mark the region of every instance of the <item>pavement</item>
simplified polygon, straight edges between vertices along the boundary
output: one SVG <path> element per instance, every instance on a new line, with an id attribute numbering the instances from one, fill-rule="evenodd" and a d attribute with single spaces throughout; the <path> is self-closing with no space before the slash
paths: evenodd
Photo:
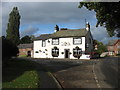
<path id="1" fill-rule="evenodd" d="M 43 68 L 45 68 L 52 73 L 59 85 L 65 89 L 66 88 L 96 88 L 100 89 L 107 88 L 112 88 L 112 90 L 114 90 L 114 88 L 118 88 L 118 58 L 112 57 L 107 58 L 94 59 L 88 60 L 70 60 L 56 59 L 58 60 L 50 59 L 34 59 L 30 58 L 28 59 L 36 62 L 41 66 L 37 66 L 39 67 L 43 66 Z M 44 87 L 45 87 L 50 84 L 51 85 L 47 87 L 53 88 L 53 86 L 56 87 L 55 83 L 49 78 L 49 74 L 48 76 L 44 76 L 44 73 L 46 73 L 46 72 L 42 72 L 40 76 L 43 76 L 43 78 L 41 82 L 45 82 L 40 85 Z M 45 84 L 46 82 L 48 84 Z M 45 85 L 41 85 L 43 84 Z M 54 83 L 51 83 L 52 82 Z"/>
<path id="2" fill-rule="evenodd" d="M 55 79 L 50 73 L 51 72 L 47 72 L 44 68 L 39 67 L 41 68 L 37 68 L 38 72 L 39 71 L 38 75 L 39 73 L 40 79 L 39 88 L 61 88 L 61 87 L 57 81 Z"/>

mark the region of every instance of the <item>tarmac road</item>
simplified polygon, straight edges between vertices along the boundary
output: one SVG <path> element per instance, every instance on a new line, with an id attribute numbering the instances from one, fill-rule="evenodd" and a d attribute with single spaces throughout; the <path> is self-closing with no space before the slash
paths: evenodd
<path id="1" fill-rule="evenodd" d="M 53 73 L 53 74 L 60 83 L 61 84 L 63 88 L 97 88 L 101 89 L 106 88 L 112 88 L 114 90 L 114 88 L 118 88 L 118 57 L 106 57 L 108 58 L 101 59 L 83 60 L 68 60 L 70 59 L 64 60 L 59 60 L 61 59 L 56 60 L 50 59 L 30 59 L 34 61 L 35 61 L 49 70 L 49 71 Z"/>
<path id="2" fill-rule="evenodd" d="M 96 65 L 95 63 L 95 67 L 93 68 L 95 68 L 95 72 L 97 76 L 99 86 L 102 88 L 118 88 L 119 84 L 118 86 L 118 78 L 119 80 L 118 75 L 118 69 L 119 63 L 118 65 L 118 60 L 120 60 L 120 58 L 118 57 L 107 57 L 107 58 L 100 60 Z"/>

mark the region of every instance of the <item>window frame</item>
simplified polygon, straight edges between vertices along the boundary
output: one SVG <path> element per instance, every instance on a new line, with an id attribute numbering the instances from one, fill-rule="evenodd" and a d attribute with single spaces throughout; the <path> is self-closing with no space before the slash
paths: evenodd
<path id="1" fill-rule="evenodd" d="M 73 45 L 78 45 L 82 44 L 82 37 L 75 37 L 77 38 L 73 38 Z M 75 39 L 81 39 L 81 42 L 79 43 L 75 43 Z"/>
<path id="2" fill-rule="evenodd" d="M 52 38 L 52 45 L 59 45 L 59 38 Z M 54 44 L 53 41 L 54 40 L 58 39 L 56 40 L 58 40 L 58 44 Z"/>
<path id="3" fill-rule="evenodd" d="M 42 40 L 42 47 L 44 47 L 46 47 L 46 41 L 44 40 Z M 45 44 L 44 46 L 43 45 L 43 41 Z"/>
<path id="4" fill-rule="evenodd" d="M 79 48 L 76 47 L 74 48 L 73 49 L 73 55 L 75 58 L 79 58 L 82 54 L 82 49 L 78 47 Z M 81 51 L 81 52 L 80 53 L 80 51 Z"/>
<path id="5" fill-rule="evenodd" d="M 58 57 L 59 55 L 59 48 L 55 47 L 53 47 L 51 51 L 52 56 L 54 57 Z M 53 50 L 54 50 L 54 51 L 53 52 Z"/>

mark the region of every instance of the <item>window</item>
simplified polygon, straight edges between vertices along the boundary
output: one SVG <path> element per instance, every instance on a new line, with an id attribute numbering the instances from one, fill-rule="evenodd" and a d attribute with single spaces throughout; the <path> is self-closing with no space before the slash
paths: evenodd
<path id="1" fill-rule="evenodd" d="M 88 42 L 87 44 L 86 42 L 86 48 L 90 47 L 89 46 Z"/>
<path id="2" fill-rule="evenodd" d="M 73 44 L 82 44 L 82 39 L 80 38 L 73 38 Z"/>
<path id="3" fill-rule="evenodd" d="M 118 49 L 120 49 L 120 46 L 118 46 Z"/>
<path id="4" fill-rule="evenodd" d="M 80 57 L 82 54 L 82 49 L 78 48 L 80 47 L 75 47 L 73 50 L 73 56 L 77 58 L 81 58 Z"/>
<path id="5" fill-rule="evenodd" d="M 52 45 L 59 45 L 59 39 L 58 38 L 56 39 L 52 39 Z"/>
<path id="6" fill-rule="evenodd" d="M 45 41 L 46 40 L 42 41 L 42 47 L 45 47 L 46 45 Z"/>
<path id="7" fill-rule="evenodd" d="M 53 47 L 55 48 L 52 48 L 52 56 L 54 57 L 58 57 L 59 55 L 59 49 L 57 47 Z"/>

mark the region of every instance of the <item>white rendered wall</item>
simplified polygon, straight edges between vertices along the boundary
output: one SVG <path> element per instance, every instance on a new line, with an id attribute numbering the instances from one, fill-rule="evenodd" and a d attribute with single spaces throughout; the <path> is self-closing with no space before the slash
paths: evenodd
<path id="1" fill-rule="evenodd" d="M 34 58 L 65 58 L 65 55 L 64 57 L 65 54 L 61 54 L 62 51 L 63 53 L 65 49 L 69 49 L 72 54 L 70 54 L 69 58 L 72 59 L 76 59 L 78 58 L 74 58 L 73 53 L 73 48 L 75 48 L 77 46 L 82 49 L 82 51 L 86 52 L 85 51 L 85 37 L 82 37 L 82 44 L 77 45 L 73 45 L 73 38 L 59 38 L 59 45 L 52 45 L 52 39 L 51 39 L 46 40 L 46 47 L 42 47 L 42 40 L 34 41 Z M 54 46 L 57 46 L 55 47 L 59 48 L 59 56 L 57 57 L 53 57 L 51 53 L 51 51 Z M 40 53 L 35 53 L 37 51 Z M 50 42 L 47 41 L 49 40 Z M 65 44 L 66 43 L 68 44 Z"/>

